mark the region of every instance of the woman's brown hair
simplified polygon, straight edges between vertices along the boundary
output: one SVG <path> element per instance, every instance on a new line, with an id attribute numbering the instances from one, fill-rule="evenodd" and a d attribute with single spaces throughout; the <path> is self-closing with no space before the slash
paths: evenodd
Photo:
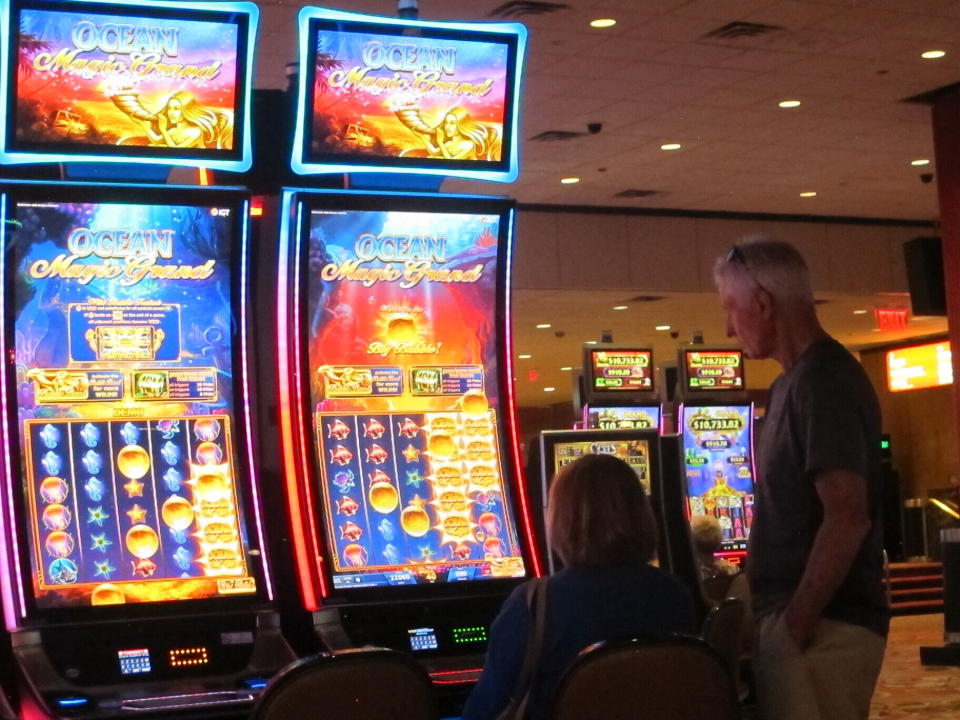
<path id="1" fill-rule="evenodd" d="M 653 557 L 656 549 L 657 527 L 648 498 L 634 470 L 624 461 L 609 455 L 588 454 L 561 468 L 550 487 L 548 505 L 548 534 L 550 545 L 565 564 L 572 566 L 591 566 L 649 562 Z"/>

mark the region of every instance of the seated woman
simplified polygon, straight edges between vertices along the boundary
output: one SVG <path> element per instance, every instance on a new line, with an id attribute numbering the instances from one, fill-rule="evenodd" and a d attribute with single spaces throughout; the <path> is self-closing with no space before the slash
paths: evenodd
<path id="1" fill-rule="evenodd" d="M 561 676 L 580 651 L 598 641 L 626 638 L 641 633 L 695 633 L 694 603 L 685 587 L 674 576 L 648 563 L 654 555 L 657 533 L 649 501 L 633 469 L 623 461 L 610 455 L 586 455 L 561 469 L 549 490 L 548 541 L 566 567 L 548 580 L 542 655 L 535 665 L 527 716 L 533 720 L 545 717 Z M 524 659 L 530 616 L 526 603 L 526 586 L 520 586 L 509 596 L 492 626 L 483 674 L 464 708 L 463 720 L 492 720 L 507 706 Z"/>

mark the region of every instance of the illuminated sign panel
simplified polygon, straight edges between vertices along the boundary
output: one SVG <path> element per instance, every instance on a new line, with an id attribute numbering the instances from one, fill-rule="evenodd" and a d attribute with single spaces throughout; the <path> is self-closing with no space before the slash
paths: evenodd
<path id="1" fill-rule="evenodd" d="M 893 350 L 886 352 L 887 380 L 888 389 L 892 392 L 920 389 L 947 385 L 953 382 L 952 356 L 949 341 L 938 342 Z"/>
<path id="2" fill-rule="evenodd" d="M 649 391 L 653 390 L 652 365 L 652 350 L 617 350 L 592 350 L 588 351 L 589 361 L 589 379 L 591 391 L 599 393 L 627 393 L 641 391 Z"/>
<path id="3" fill-rule="evenodd" d="M 745 387 L 742 350 L 684 350 L 683 355 L 686 382 L 688 391 L 743 391 Z"/>
<path id="4" fill-rule="evenodd" d="M 170 2 L 115 0 L 12 0 L 4 10 L 3 80 L 6 113 L 0 157 L 4 162 L 128 162 L 140 159 L 159 164 L 179 164 L 242 171 L 250 166 L 249 97 L 252 50 L 259 10 L 252 3 Z"/>
<path id="5" fill-rule="evenodd" d="M 516 23 L 458 23 L 409 21 L 306 7 L 301 12 L 301 73 L 298 111 L 292 165 L 301 174 L 332 172 L 412 172 L 511 182 L 517 178 L 518 77 L 527 31 Z"/>
<path id="6" fill-rule="evenodd" d="M 248 555 L 238 473 L 233 387 L 233 255 L 245 204 L 221 194 L 224 205 L 191 204 L 181 192 L 178 203 L 140 197 L 136 204 L 103 198 L 98 190 L 71 188 L 71 201 L 46 199 L 45 191 L 17 190 L 7 197 L 2 249 L 8 259 L 6 283 L 15 278 L 5 310 L 17 360 L 16 410 L 34 597 L 39 609 L 189 600 L 257 592 Z"/>

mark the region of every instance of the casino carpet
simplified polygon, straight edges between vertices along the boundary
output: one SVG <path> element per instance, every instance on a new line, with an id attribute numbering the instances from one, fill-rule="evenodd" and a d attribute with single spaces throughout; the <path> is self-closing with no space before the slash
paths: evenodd
<path id="1" fill-rule="evenodd" d="M 870 720 L 900 720 L 906 718 L 922 718 L 926 720 L 955 720 L 960 717 L 960 667 L 921 666 L 919 658 L 919 646 L 938 646 L 943 644 L 943 614 L 929 614 L 892 617 L 887 649 L 877 688 L 872 701 Z"/>

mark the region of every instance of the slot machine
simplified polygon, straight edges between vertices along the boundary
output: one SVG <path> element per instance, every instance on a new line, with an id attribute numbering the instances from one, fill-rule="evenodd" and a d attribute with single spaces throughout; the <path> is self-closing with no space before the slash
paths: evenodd
<path id="1" fill-rule="evenodd" d="M 404 650 L 423 661 L 439 686 L 473 683 L 479 673 L 489 625 L 506 596 L 520 581 L 540 574 L 519 463 L 512 379 L 509 276 L 515 209 L 510 199 L 438 193 L 445 176 L 510 182 L 517 177 L 518 83 L 526 31 L 519 24 L 427 22 L 306 8 L 301 11 L 301 72 L 292 167 L 308 183 L 346 172 L 349 190 L 290 188 L 283 193 L 278 282 L 278 369 L 283 462 L 301 600 L 323 644 L 331 649 L 373 644 Z"/>
<path id="2" fill-rule="evenodd" d="M 245 190 L 160 185 L 172 164 L 244 170 L 250 163 L 249 86 L 258 11 L 249 3 L 17 1 L 4 5 L 3 93 L 8 120 L 2 131 L 2 159 L 8 171 L 18 163 L 63 163 L 66 174 L 100 176 L 100 182 L 4 181 L 0 186 L 0 341 L 4 363 L 0 377 L 4 450 L 0 457 L 0 567 L 4 617 L 17 667 L 21 706 L 46 717 L 98 718 L 133 714 L 217 717 L 247 710 L 271 674 L 294 658 L 279 630 L 264 529 L 250 391 L 251 336 L 248 289 L 249 199 Z"/>
<path id="3" fill-rule="evenodd" d="M 663 415 L 654 380 L 653 354 L 651 349 L 631 348 L 597 344 L 584 346 L 583 375 L 583 423 L 585 428 L 612 430 L 619 429 L 656 430 L 663 432 L 662 421 Z"/>
<path id="4" fill-rule="evenodd" d="M 722 546 L 717 555 L 735 564 L 743 563 L 753 516 L 755 473 L 753 451 L 753 405 L 747 398 L 742 350 L 697 346 L 680 347 L 679 367 L 681 380 L 678 425 L 682 446 L 687 516 L 711 514 L 717 517 L 722 531 Z"/>

